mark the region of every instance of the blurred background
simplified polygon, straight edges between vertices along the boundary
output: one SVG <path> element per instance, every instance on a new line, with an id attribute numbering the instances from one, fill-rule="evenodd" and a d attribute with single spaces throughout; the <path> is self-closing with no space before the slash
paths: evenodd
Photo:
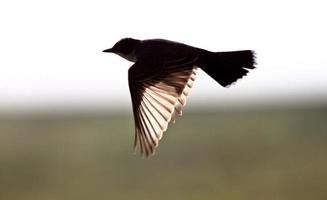
<path id="1" fill-rule="evenodd" d="M 247 1 L 156 1 L 63 1 L 25 1 L 0 1 L 0 197 L 5 200 L 100 199 L 297 199 L 327 199 L 327 60 L 325 48 L 327 44 L 325 20 L 327 16 L 324 1 L 279 1 L 267 2 L 251 0 Z M 252 49 L 257 53 L 257 69 L 229 88 L 223 88 L 202 71 L 198 75 L 191 95 L 181 117 L 167 129 L 154 157 L 143 159 L 133 153 L 134 127 L 127 78 L 127 71 L 131 63 L 117 56 L 101 53 L 123 37 L 132 37 L 140 39 L 161 38 L 178 41 L 213 51 Z"/>

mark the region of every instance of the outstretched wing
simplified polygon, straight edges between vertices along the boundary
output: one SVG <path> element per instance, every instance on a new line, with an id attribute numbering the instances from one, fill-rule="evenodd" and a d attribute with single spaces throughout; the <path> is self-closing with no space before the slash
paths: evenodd
<path id="1" fill-rule="evenodd" d="M 129 84 L 132 101 L 135 126 L 135 138 L 134 145 L 135 149 L 139 145 L 141 154 L 147 156 L 154 154 L 154 150 L 162 136 L 164 131 L 166 131 L 169 122 L 175 122 L 175 117 L 177 114 L 182 115 L 182 107 L 186 105 L 186 98 L 189 94 L 196 76 L 197 68 L 195 64 L 197 58 L 183 58 L 183 59 L 154 68 L 141 63 L 136 63 L 129 69 Z"/>

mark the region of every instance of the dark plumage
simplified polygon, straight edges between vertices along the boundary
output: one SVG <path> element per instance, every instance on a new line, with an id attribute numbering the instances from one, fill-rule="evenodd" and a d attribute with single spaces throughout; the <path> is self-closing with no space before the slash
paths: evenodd
<path id="1" fill-rule="evenodd" d="M 161 39 L 145 40 L 138 40 L 130 38 L 124 38 L 116 43 L 112 48 L 102 51 L 114 53 L 130 61 L 135 62 L 129 70 L 128 75 L 129 84 L 132 101 L 135 124 L 135 148 L 139 143 L 141 154 L 148 156 L 154 153 L 154 149 L 157 145 L 167 127 L 169 122 L 175 122 L 175 115 L 182 115 L 182 107 L 186 105 L 186 98 L 189 94 L 196 76 L 197 68 L 201 68 L 221 85 L 225 87 L 233 83 L 247 74 L 250 69 L 254 69 L 255 59 L 253 51 L 249 50 L 226 52 L 213 52 L 179 43 Z"/>

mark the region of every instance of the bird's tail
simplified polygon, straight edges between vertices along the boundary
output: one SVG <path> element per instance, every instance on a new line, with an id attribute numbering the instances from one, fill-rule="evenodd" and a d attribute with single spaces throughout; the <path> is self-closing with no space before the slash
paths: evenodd
<path id="1" fill-rule="evenodd" d="M 220 52 L 210 52 L 206 53 L 202 61 L 201 68 L 209 75 L 214 79 L 220 84 L 225 87 L 231 84 L 240 78 L 241 78 L 247 74 L 249 70 L 248 69 L 255 69 L 255 56 L 254 51 L 248 50 L 241 50 L 243 51 Z"/>

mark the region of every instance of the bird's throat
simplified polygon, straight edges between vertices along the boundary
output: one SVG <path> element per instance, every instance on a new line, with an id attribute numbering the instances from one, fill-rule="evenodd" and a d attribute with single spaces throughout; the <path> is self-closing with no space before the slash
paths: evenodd
<path id="1" fill-rule="evenodd" d="M 132 62 L 136 62 L 137 60 L 135 55 L 133 51 L 132 53 L 128 54 L 117 53 L 117 54 L 127 60 L 128 60 Z"/>

